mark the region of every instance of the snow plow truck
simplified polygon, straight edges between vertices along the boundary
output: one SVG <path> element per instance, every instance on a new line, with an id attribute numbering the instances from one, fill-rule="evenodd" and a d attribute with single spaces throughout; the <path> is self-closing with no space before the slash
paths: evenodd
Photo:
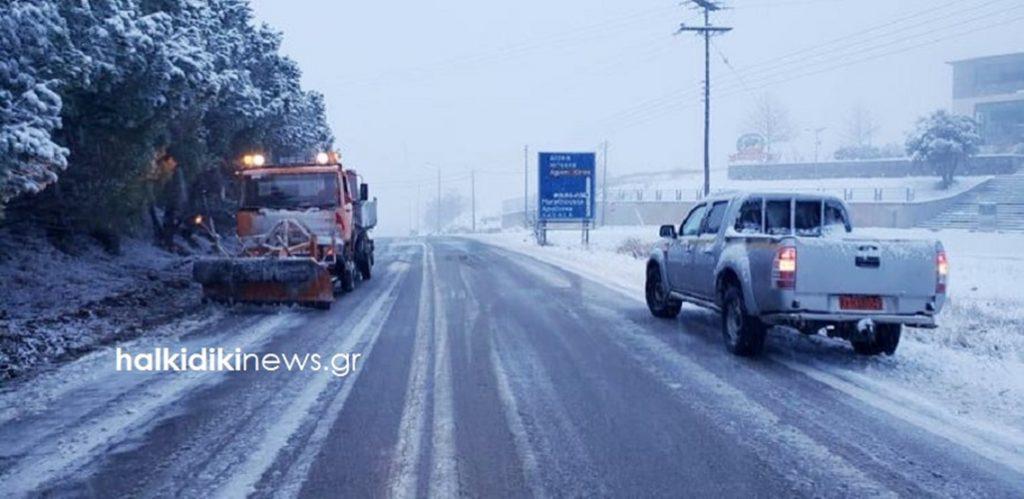
<path id="1" fill-rule="evenodd" d="M 335 291 L 348 292 L 354 289 L 357 280 L 370 279 L 374 262 L 374 244 L 368 232 L 376 225 L 376 199 L 370 199 L 367 185 L 355 171 L 344 167 L 336 153 L 318 153 L 314 161 L 268 165 L 261 154 L 248 155 L 243 158 L 243 167 L 238 173 L 241 183 L 240 205 L 236 219 L 236 231 L 241 245 L 239 253 L 232 256 L 221 250 L 222 256 L 199 259 L 193 263 L 193 277 L 202 285 L 204 298 L 218 302 L 237 303 L 295 304 L 327 309 L 333 304 Z"/>

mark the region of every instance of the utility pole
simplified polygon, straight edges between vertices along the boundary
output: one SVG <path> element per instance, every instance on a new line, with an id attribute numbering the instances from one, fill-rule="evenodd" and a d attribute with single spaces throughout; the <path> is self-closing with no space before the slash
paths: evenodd
<path id="1" fill-rule="evenodd" d="M 820 146 L 822 145 L 821 134 L 828 128 L 824 127 L 818 127 L 813 129 L 808 129 L 808 131 L 813 131 L 815 137 L 814 162 L 818 164 L 819 158 Z"/>
<path id="2" fill-rule="evenodd" d="M 524 227 L 529 228 L 528 213 L 528 208 L 529 202 L 528 198 L 529 182 L 528 178 L 529 176 L 529 148 L 527 144 L 524 148 L 524 211 L 523 215 L 524 221 Z"/>
<path id="3" fill-rule="evenodd" d="M 436 233 L 439 234 L 441 233 L 441 213 L 442 209 L 441 198 L 441 170 L 442 169 L 438 168 L 437 173 L 437 195 L 436 218 Z"/>
<path id="4" fill-rule="evenodd" d="M 602 185 L 602 200 L 601 223 L 602 227 L 606 225 L 606 217 L 608 202 L 607 177 L 608 173 L 608 142 L 606 139 L 603 143 L 603 155 L 602 160 L 603 164 Z"/>
<path id="5" fill-rule="evenodd" d="M 475 233 L 476 231 L 476 207 L 475 184 L 475 170 L 471 170 L 471 202 L 472 228 L 472 232 Z"/>
<path id="6" fill-rule="evenodd" d="M 704 25 L 690 27 L 682 23 L 677 33 L 686 32 L 695 32 L 702 35 L 704 39 L 705 57 L 704 106 L 704 187 L 703 191 L 705 196 L 710 195 L 710 167 L 709 150 L 710 116 L 710 39 L 712 35 L 721 34 L 729 31 L 733 28 L 712 26 L 709 20 L 709 12 L 721 10 L 720 6 L 712 0 L 690 0 L 703 10 Z"/>

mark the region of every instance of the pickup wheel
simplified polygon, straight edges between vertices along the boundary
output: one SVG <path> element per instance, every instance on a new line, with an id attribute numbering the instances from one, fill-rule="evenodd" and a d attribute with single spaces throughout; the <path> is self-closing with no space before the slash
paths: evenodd
<path id="1" fill-rule="evenodd" d="M 655 264 L 648 268 L 645 290 L 646 301 L 650 311 L 655 317 L 670 319 L 677 318 L 682 304 L 681 301 L 672 299 L 665 290 L 662 284 L 662 278 L 660 270 Z"/>
<path id="2" fill-rule="evenodd" d="M 745 307 L 741 290 L 735 285 L 729 285 L 723 294 L 722 307 L 722 326 L 725 345 L 728 351 L 739 356 L 756 356 L 763 350 L 767 329 L 763 322 L 758 318 L 748 314 Z"/>
<path id="3" fill-rule="evenodd" d="M 890 356 L 894 354 L 898 346 L 901 337 L 902 329 L 902 324 L 877 324 L 873 340 L 861 341 L 850 341 L 856 353 L 863 355 L 871 356 L 878 355 L 883 353 Z"/>

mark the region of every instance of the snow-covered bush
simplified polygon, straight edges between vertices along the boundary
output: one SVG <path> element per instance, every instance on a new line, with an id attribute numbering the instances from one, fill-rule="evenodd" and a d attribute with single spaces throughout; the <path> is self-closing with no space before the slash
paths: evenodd
<path id="1" fill-rule="evenodd" d="M 649 242 L 645 242 L 639 238 L 634 237 L 630 237 L 621 241 L 619 245 L 615 248 L 616 253 L 631 256 L 637 259 L 646 259 L 650 254 L 653 243 Z"/>

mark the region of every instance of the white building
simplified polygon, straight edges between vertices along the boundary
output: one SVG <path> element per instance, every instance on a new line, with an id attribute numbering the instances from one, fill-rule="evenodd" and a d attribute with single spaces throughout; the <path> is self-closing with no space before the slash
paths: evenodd
<path id="1" fill-rule="evenodd" d="M 985 152 L 1011 152 L 1019 145 L 1024 144 L 1024 52 L 954 61 L 950 63 L 953 68 L 953 109 L 955 113 L 974 117 L 980 123 Z"/>

